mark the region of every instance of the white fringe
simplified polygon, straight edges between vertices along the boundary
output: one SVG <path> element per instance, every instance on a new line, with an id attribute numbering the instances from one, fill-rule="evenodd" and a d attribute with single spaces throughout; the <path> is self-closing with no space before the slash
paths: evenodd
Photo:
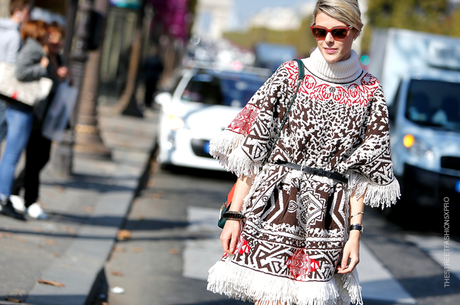
<path id="1" fill-rule="evenodd" d="M 242 151 L 241 146 L 245 138 L 244 136 L 225 129 L 218 137 L 211 140 L 210 143 L 210 155 L 219 160 L 219 162 L 226 170 L 231 172 L 240 177 L 243 175 L 251 177 L 257 174 L 260 170 L 261 162 L 255 162 L 252 160 Z"/>
<path id="2" fill-rule="evenodd" d="M 349 303 L 350 298 L 353 302 L 362 305 L 361 288 L 353 275 L 345 276 L 336 274 L 332 280 L 327 282 L 303 282 L 275 276 L 256 271 L 243 267 L 231 262 L 229 258 L 226 262 L 218 261 L 209 271 L 208 284 L 207 289 L 215 293 L 223 294 L 239 300 L 254 302 L 258 301 L 262 305 L 278 305 L 279 302 L 284 305 L 333 305 Z M 342 294 L 343 291 L 348 291 L 348 295 Z"/>
<path id="3" fill-rule="evenodd" d="M 362 175 L 356 173 L 352 171 L 348 171 L 348 184 L 349 196 L 353 195 L 357 198 L 359 198 L 365 194 L 364 199 L 364 203 L 372 207 L 381 207 L 382 209 L 391 207 L 391 205 L 396 203 L 396 202 L 400 197 L 400 186 L 398 181 L 395 177 L 392 182 L 386 185 L 380 185 L 371 181 Z"/>
<path id="4" fill-rule="evenodd" d="M 350 273 L 342 274 L 341 278 L 343 285 L 343 291 L 347 291 L 347 295 L 343 295 L 342 299 L 343 298 L 349 297 L 351 302 L 351 303 L 356 304 L 363 305 L 363 302 L 361 292 L 362 288 L 359 284 L 359 279 L 358 274 L 356 269 L 355 269 Z"/>

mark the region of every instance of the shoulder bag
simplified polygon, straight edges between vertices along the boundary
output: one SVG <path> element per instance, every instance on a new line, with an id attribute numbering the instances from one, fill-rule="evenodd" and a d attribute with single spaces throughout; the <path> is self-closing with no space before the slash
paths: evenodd
<path id="1" fill-rule="evenodd" d="M 304 77 L 304 66 L 303 62 L 299 59 L 295 59 L 297 62 L 299 69 L 297 84 L 296 88 L 287 108 L 286 112 L 282 120 L 279 128 L 276 133 L 274 138 L 270 142 L 269 151 L 266 157 L 262 163 L 262 167 L 267 163 L 276 144 L 278 140 L 282 130 L 289 116 L 290 111 L 293 104 L 297 96 L 301 84 Z M 222 215 L 230 210 L 231 204 L 236 183 L 235 183 L 232 188 L 227 197 L 227 201 L 223 204 L 220 210 L 218 222 L 218 226 L 221 228 L 225 227 L 226 220 Z"/>
<path id="2" fill-rule="evenodd" d="M 29 106 L 33 106 L 40 101 L 46 98 L 49 94 L 53 83 L 51 79 L 43 77 L 38 80 L 25 82 L 19 81 L 15 76 L 16 65 L 5 62 L 0 62 L 0 95 L 16 101 L 20 102 Z"/>

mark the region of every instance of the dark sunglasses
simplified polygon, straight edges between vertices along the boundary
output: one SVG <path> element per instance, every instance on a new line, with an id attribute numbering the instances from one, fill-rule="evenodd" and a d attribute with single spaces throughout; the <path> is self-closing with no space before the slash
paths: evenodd
<path id="1" fill-rule="evenodd" d="M 325 39 L 328 33 L 332 33 L 331 34 L 334 39 L 335 40 L 339 41 L 343 41 L 347 36 L 349 31 L 354 27 L 351 26 L 345 27 L 335 27 L 331 29 L 328 29 L 324 27 L 320 26 L 312 25 L 310 28 L 314 38 L 321 40 Z"/>

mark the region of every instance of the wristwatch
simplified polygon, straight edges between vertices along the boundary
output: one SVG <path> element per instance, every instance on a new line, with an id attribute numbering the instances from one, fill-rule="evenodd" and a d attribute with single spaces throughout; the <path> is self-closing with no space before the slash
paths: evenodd
<path id="1" fill-rule="evenodd" d="M 361 232 L 362 234 L 363 232 L 363 226 L 359 224 L 352 224 L 354 225 L 350 225 L 349 229 L 350 231 L 353 230 L 357 230 Z"/>

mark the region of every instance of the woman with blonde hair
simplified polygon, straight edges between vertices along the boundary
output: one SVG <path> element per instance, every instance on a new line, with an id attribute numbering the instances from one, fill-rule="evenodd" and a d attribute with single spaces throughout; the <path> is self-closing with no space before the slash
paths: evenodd
<path id="1" fill-rule="evenodd" d="M 393 174 L 391 158 L 387 108 L 382 88 L 377 79 L 360 68 L 357 53 L 351 49 L 353 42 L 359 35 L 363 26 L 357 0 L 319 0 L 316 4 L 311 32 L 317 41 L 317 47 L 308 59 L 285 62 L 256 93 L 241 112 L 221 135 L 211 141 L 211 154 L 219 160 L 227 170 L 234 172 L 238 177 L 229 213 L 225 213 L 226 222 L 221 235 L 224 256 L 209 270 L 208 289 L 238 299 L 250 301 L 264 305 L 362 304 L 361 289 L 355 268 L 359 261 L 359 246 L 365 204 L 374 207 L 390 207 L 399 198 L 399 185 Z"/>

